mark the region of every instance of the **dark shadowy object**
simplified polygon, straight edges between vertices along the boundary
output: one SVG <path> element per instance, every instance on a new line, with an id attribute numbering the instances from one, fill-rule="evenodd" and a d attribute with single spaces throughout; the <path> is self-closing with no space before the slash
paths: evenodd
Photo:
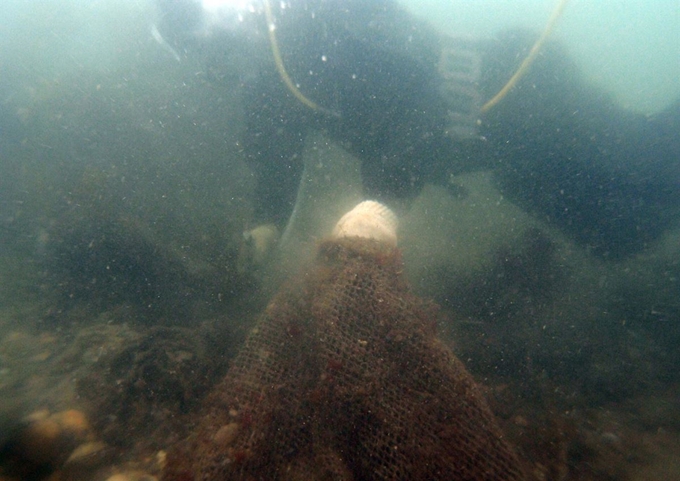
<path id="1" fill-rule="evenodd" d="M 138 341 L 129 344 L 122 350 L 103 357 L 95 365 L 89 374 L 78 381 L 78 393 L 89 402 L 93 423 L 102 437 L 109 443 L 115 446 L 154 450 L 186 435 L 185 427 L 187 414 L 196 409 L 214 382 L 223 374 L 233 337 L 211 326 L 203 326 L 199 328 L 161 327 L 150 328 Z"/>

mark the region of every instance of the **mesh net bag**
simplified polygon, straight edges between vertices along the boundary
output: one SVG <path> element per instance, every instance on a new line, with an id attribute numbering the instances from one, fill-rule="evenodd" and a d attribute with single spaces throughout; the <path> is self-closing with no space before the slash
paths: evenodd
<path id="1" fill-rule="evenodd" d="M 275 295 L 226 376 L 208 398 L 194 437 L 169 453 L 163 477 L 164 481 L 213 480 L 524 480 L 518 460 L 502 433 L 473 378 L 455 356 L 435 335 L 435 307 L 411 294 L 403 278 L 399 252 L 395 245 L 361 237 L 341 237 L 321 243 L 315 267 Z"/>

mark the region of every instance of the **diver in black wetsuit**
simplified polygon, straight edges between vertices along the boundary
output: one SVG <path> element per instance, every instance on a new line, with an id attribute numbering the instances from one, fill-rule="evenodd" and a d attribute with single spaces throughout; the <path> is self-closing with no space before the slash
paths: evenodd
<path id="1" fill-rule="evenodd" d="M 600 257 L 618 259 L 638 252 L 680 219 L 680 100 L 660 113 L 651 116 L 624 110 L 606 93 L 586 83 L 576 67 L 557 45 L 548 47 L 526 77 L 504 100 L 482 117 L 480 132 L 488 141 L 494 161 L 494 177 L 506 197 L 559 228 L 575 241 Z M 528 48 L 532 40 L 523 35 L 508 34 L 486 52 L 481 87 L 484 96 L 491 95 L 501 87 L 503 74 L 515 68 L 514 56 Z"/>
<path id="2" fill-rule="evenodd" d="M 305 137 L 310 130 L 324 130 L 361 160 L 365 197 L 387 202 L 415 197 L 426 182 L 447 185 L 451 174 L 491 168 L 504 195 L 553 223 L 595 254 L 618 259 L 641 249 L 675 220 L 680 192 L 680 103 L 652 118 L 622 110 L 602 92 L 588 86 L 560 49 L 551 45 L 529 73 L 499 105 L 483 116 L 475 134 L 463 139 L 451 132 L 451 112 L 456 110 L 456 95 L 449 95 L 441 66 L 446 41 L 390 0 L 301 0 L 272 5 L 278 39 L 286 72 L 313 107 L 305 106 L 286 86 L 272 60 L 265 16 L 260 7 L 230 24 L 226 16 L 207 12 L 195 1 L 161 0 L 161 31 L 176 47 L 192 37 L 204 37 L 213 52 L 239 45 L 251 49 L 256 72 L 245 84 L 246 130 L 242 145 L 256 175 L 255 223 L 274 223 L 282 230 L 292 212 L 303 168 L 301 155 Z M 497 40 L 462 46 L 479 59 L 473 85 L 480 99 L 489 99 L 504 85 L 534 41 L 524 34 L 510 34 Z"/>

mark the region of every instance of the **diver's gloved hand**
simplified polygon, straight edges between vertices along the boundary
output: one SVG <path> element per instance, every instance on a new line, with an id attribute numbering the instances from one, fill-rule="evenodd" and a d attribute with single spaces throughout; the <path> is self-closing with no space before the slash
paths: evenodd
<path id="1" fill-rule="evenodd" d="M 277 227 L 273 224 L 263 224 L 243 233 L 243 240 L 241 244 L 238 261 L 237 262 L 238 269 L 240 273 L 256 270 L 264 265 L 271 257 L 278 242 L 280 235 Z"/>

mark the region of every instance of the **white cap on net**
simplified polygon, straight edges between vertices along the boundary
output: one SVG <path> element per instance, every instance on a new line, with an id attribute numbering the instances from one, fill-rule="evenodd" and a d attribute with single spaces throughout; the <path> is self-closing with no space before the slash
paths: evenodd
<path id="1" fill-rule="evenodd" d="M 391 246 L 397 246 L 397 234 L 398 220 L 395 214 L 386 206 L 375 201 L 368 200 L 360 203 L 347 213 L 339 220 L 334 229 L 332 234 L 334 238 L 351 237 L 360 237 L 373 239 Z"/>

